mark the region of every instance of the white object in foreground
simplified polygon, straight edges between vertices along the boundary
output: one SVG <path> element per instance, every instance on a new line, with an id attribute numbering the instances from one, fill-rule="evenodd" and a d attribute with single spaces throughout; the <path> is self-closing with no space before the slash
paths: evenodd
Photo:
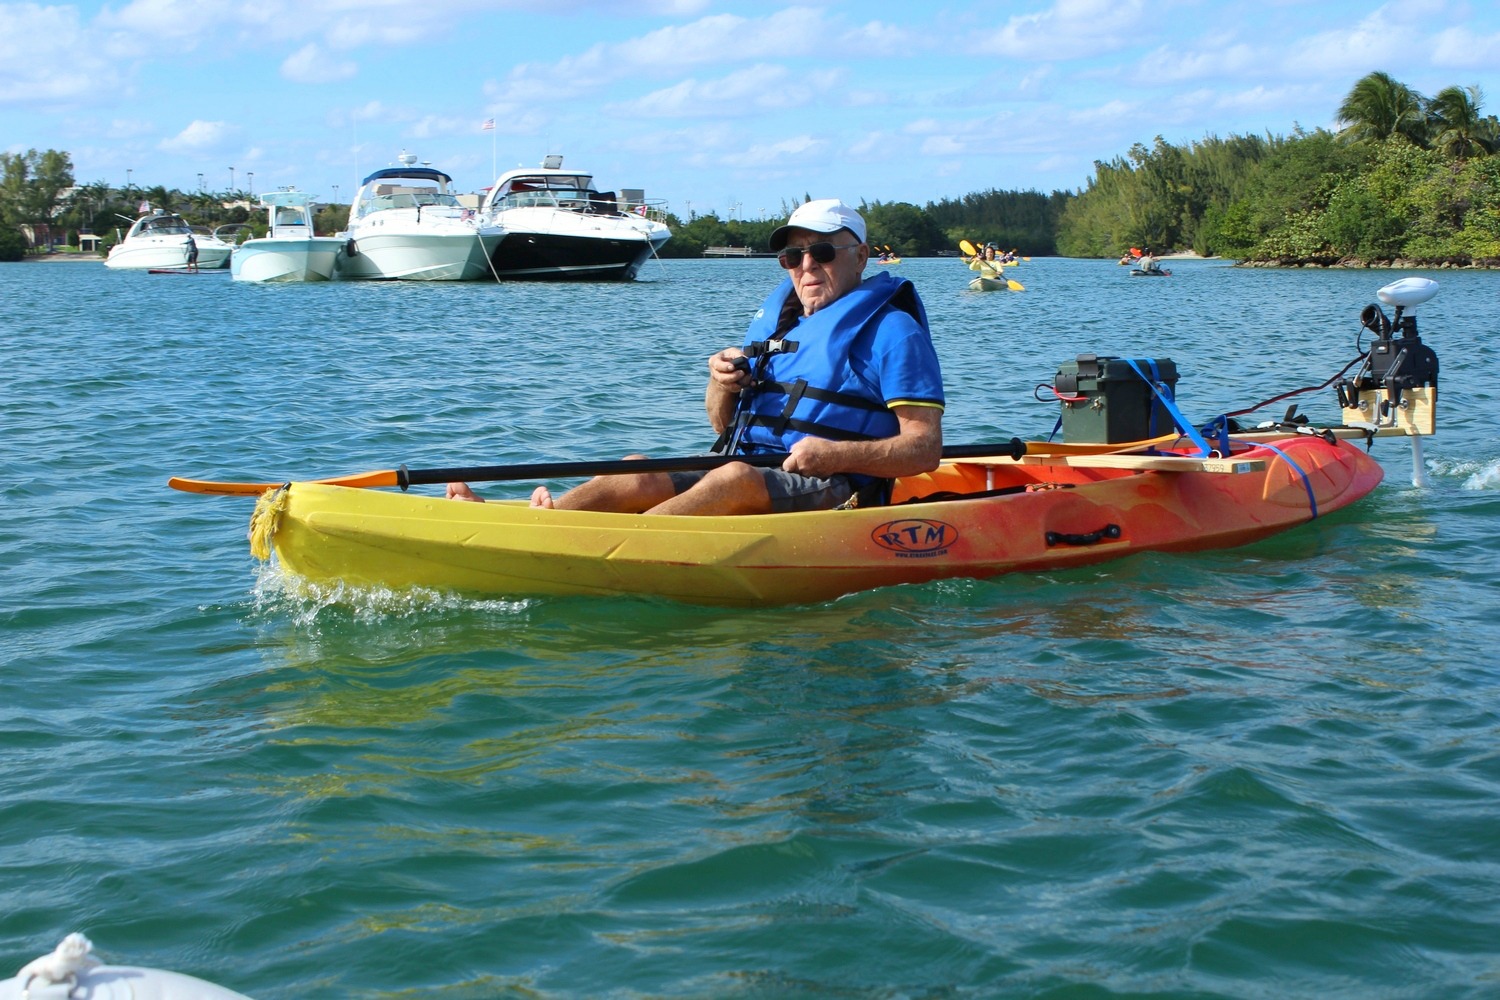
<path id="1" fill-rule="evenodd" d="M 0 1000 L 64 1000 L 68 998 L 86 998 L 90 1000 L 251 1000 L 243 995 L 197 978 L 169 971 L 138 967 L 105 965 L 92 956 L 92 943 L 81 933 L 70 933 L 55 950 L 28 963 L 11 979 L 0 982 Z"/>

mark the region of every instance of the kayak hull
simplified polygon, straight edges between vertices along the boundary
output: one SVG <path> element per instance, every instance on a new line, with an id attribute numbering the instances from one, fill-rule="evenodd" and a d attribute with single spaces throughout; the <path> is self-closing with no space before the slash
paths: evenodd
<path id="1" fill-rule="evenodd" d="M 635 515 L 532 509 L 521 500 L 475 504 L 417 495 L 298 482 L 261 498 L 252 531 L 265 531 L 283 570 L 312 583 L 398 589 L 423 588 L 481 596 L 582 595 L 649 595 L 692 603 L 745 606 L 816 602 L 882 586 L 1075 567 L 1149 551 L 1188 551 L 1221 548 L 1258 541 L 1367 496 L 1382 479 L 1380 465 L 1352 445 L 1306 435 L 1275 442 L 1275 450 L 1253 445 L 1233 457 L 1237 472 L 1169 471 L 1146 468 L 1079 467 L 1064 460 L 996 458 L 949 464 L 930 474 L 901 481 L 891 506 L 809 513 L 722 517 Z M 938 493 L 960 497 L 901 503 Z"/>

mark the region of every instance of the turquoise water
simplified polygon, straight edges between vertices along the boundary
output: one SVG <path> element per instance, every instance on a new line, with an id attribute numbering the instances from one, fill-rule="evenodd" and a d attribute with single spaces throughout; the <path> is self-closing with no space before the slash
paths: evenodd
<path id="1" fill-rule="evenodd" d="M 1065 574 L 884 589 L 809 608 L 725 611 L 646 600 L 469 600 L 352 594 L 318 603 L 292 597 L 247 555 L 248 500 L 172 493 L 167 476 L 274 480 L 380 469 L 699 452 L 704 358 L 738 336 L 778 271 L 771 260 L 655 262 L 634 285 L 233 284 L 226 275 L 120 275 L 95 264 L 0 264 L 4 372 L 0 408 L 0 754 L 0 972 L 15 968 L 81 929 L 109 961 L 187 971 L 264 1000 L 298 997 L 1492 997 L 1500 994 L 1500 541 L 1500 443 L 1493 366 L 1500 274 L 1432 271 L 1443 289 L 1417 316 L 1444 363 L 1439 435 L 1426 444 L 1430 486 L 1415 490 L 1403 441 L 1375 443 L 1388 480 L 1365 502 L 1254 547 L 1199 555 L 1142 557 Z M 1170 280 L 1132 280 L 1112 262 L 1035 260 L 1014 271 L 1026 293 L 971 293 L 955 260 L 903 262 L 927 302 L 950 387 L 949 444 L 1047 435 L 1057 412 L 1032 394 L 1078 352 L 1172 357 L 1182 406 L 1195 420 L 1324 381 L 1356 355 L 1357 313 L 1396 272 L 1239 271 L 1217 262 L 1174 262 Z M 1328 391 L 1298 398 L 1320 420 L 1336 411 Z"/>

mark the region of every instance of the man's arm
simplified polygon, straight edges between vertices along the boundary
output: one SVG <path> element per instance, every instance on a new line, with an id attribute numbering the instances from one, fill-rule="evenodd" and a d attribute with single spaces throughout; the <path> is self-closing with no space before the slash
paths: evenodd
<path id="1" fill-rule="evenodd" d="M 942 452 L 941 407 L 899 404 L 891 409 L 899 424 L 898 433 L 892 437 L 867 441 L 838 441 L 808 436 L 793 443 L 783 469 L 797 474 L 823 478 L 844 472 L 888 478 L 929 472 L 940 464 Z"/>

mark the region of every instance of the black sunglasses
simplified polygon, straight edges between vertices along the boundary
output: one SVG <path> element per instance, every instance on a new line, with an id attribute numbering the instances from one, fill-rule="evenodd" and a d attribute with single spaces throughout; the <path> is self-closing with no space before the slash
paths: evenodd
<path id="1" fill-rule="evenodd" d="M 849 249 L 860 246 L 858 242 L 851 244 L 836 245 L 829 242 L 818 242 L 806 247 L 787 247 L 780 252 L 777 259 L 784 269 L 795 269 L 801 265 L 804 253 L 810 254 L 814 261 L 821 264 L 827 264 L 834 260 L 837 250 Z"/>

